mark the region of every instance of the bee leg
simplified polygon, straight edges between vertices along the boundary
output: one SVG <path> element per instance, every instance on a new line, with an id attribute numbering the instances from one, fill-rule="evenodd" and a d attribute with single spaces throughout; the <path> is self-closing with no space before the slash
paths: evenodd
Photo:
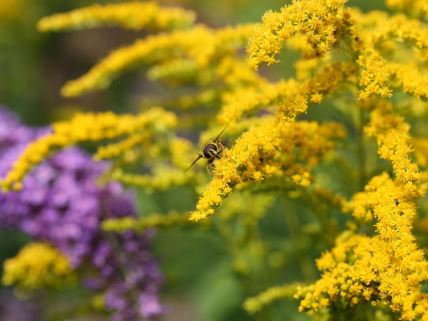
<path id="1" fill-rule="evenodd" d="M 215 166 L 214 163 L 215 158 L 211 158 L 213 159 L 208 160 L 207 170 L 211 177 L 212 175 L 213 177 L 213 171 Z"/>
<path id="2" fill-rule="evenodd" d="M 216 159 L 220 159 L 221 157 L 220 156 L 223 151 L 223 149 L 221 149 L 213 155 Z"/>
<path id="3" fill-rule="evenodd" d="M 206 169 L 209 175 L 209 176 L 213 176 L 214 165 L 211 163 L 207 165 Z"/>

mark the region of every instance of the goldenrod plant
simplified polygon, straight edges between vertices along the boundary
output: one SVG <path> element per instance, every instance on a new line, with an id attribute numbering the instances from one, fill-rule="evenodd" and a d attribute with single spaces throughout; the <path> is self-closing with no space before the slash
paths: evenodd
<path id="1" fill-rule="evenodd" d="M 76 276 L 73 271 L 71 264 L 67 258 L 60 251 L 45 243 L 30 243 L 20 250 L 16 257 L 6 260 L 4 264 L 4 270 L 2 280 L 3 284 L 9 286 L 13 285 L 19 290 L 25 292 L 36 289 L 50 287 L 59 288 L 73 285 L 76 280 Z"/>
<path id="2" fill-rule="evenodd" d="M 64 97 L 76 97 L 92 91 L 108 90 L 112 82 L 126 72 L 144 71 L 148 80 L 164 88 L 165 94 L 153 103 L 148 99 L 141 103 L 141 112 L 133 114 L 81 113 L 68 120 L 52 124 L 51 131 L 31 143 L 22 153 L 1 183 L 4 192 L 23 189 L 27 174 L 57 152 L 71 146 L 91 144 L 94 160 L 112 163 L 98 183 L 118 181 L 140 193 L 185 189 L 198 197 L 192 210 L 177 210 L 140 217 L 112 218 L 102 222 L 105 233 L 132 231 L 138 233 L 155 228 L 161 230 L 175 228 L 213 230 L 225 241 L 232 260 L 231 269 L 240 276 L 246 298 L 240 303 L 251 316 L 265 320 L 285 319 L 287 315 L 262 314 L 276 300 L 299 301 L 294 308 L 316 320 L 428 320 L 428 263 L 425 251 L 427 244 L 416 236 L 414 226 L 426 233 L 427 150 L 425 121 L 428 95 L 428 3 L 423 0 L 384 0 L 389 11 L 364 11 L 348 5 L 347 0 L 291 0 L 277 11 L 266 11 L 260 22 L 215 28 L 195 21 L 192 11 L 161 6 L 154 2 L 123 2 L 91 6 L 43 18 L 38 25 L 40 31 L 60 31 L 109 26 L 146 31 L 143 38 L 111 52 L 82 76 L 65 84 L 61 92 Z M 261 226 L 279 218 L 287 223 L 287 237 L 263 235 Z M 280 273 L 291 266 L 299 270 L 298 277 L 291 278 Z M 5 278 L 11 282 L 12 263 L 8 263 Z M 213 140 L 218 134 L 224 148 L 220 151 Z M 199 153 L 201 160 L 189 168 Z"/>

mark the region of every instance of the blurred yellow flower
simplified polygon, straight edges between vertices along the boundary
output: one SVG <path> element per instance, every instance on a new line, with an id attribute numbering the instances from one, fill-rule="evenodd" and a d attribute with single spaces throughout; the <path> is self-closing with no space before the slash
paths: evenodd
<path id="1" fill-rule="evenodd" d="M 29 291 L 41 288 L 58 288 L 72 285 L 76 280 L 74 273 L 70 264 L 69 260 L 56 249 L 45 243 L 31 243 L 21 249 L 16 257 L 6 260 L 3 267 L 4 269 L 2 281 L 3 285 L 8 286 L 14 286 L 23 291 Z"/>

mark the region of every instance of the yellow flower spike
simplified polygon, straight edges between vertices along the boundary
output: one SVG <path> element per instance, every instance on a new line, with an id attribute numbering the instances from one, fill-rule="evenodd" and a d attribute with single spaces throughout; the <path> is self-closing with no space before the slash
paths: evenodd
<path id="1" fill-rule="evenodd" d="M 75 80 L 69 81 L 61 90 L 62 95 L 68 97 L 78 96 L 84 93 L 94 90 L 107 88 L 114 79 L 123 71 L 136 65 L 142 65 L 156 62 L 167 58 L 170 59 L 173 57 L 168 57 L 172 48 L 176 49 L 178 48 L 185 52 L 189 50 L 198 41 L 207 41 L 203 39 L 209 38 L 210 34 L 207 28 L 200 26 L 187 31 L 178 31 L 170 33 L 151 36 L 141 40 L 137 40 L 134 44 L 121 48 L 117 49 L 112 52 L 100 62 L 89 70 L 86 74 Z"/>
<path id="2" fill-rule="evenodd" d="M 267 81 L 256 72 L 248 66 L 248 64 L 238 58 L 230 56 L 225 56 L 219 63 L 216 67 L 216 71 L 218 78 L 222 80 L 228 87 L 233 88 L 245 86 L 267 84 Z"/>
<path id="3" fill-rule="evenodd" d="M 107 140 L 133 134 L 139 131 L 162 130 L 174 125 L 176 121 L 175 115 L 160 108 L 153 108 L 146 112 L 136 115 L 117 115 L 110 112 L 94 114 L 89 113 L 77 115 L 69 121 L 53 124 L 51 133 L 36 140 L 28 146 L 13 165 L 11 169 L 5 178 L 0 184 L 5 191 L 18 187 L 26 175 L 31 171 L 33 167 L 39 164 L 52 153 L 64 148 L 84 142 Z"/>
<path id="4" fill-rule="evenodd" d="M 157 65 L 153 67 L 149 70 L 147 75 L 150 80 L 155 81 L 164 80 L 177 82 L 184 81 L 192 78 L 196 73 L 200 77 L 197 64 L 193 60 L 187 59 L 179 59 L 173 59 L 164 63 Z"/>
<path id="5" fill-rule="evenodd" d="M 39 21 L 37 26 L 40 31 L 51 31 L 74 30 L 104 26 L 119 26 L 128 29 L 140 30 L 141 29 L 164 29 L 185 28 L 192 25 L 195 18 L 194 12 L 184 10 L 179 8 L 163 8 L 154 2 L 139 2 L 138 1 L 117 4 L 95 5 L 74 10 L 66 13 L 56 14 L 43 18 Z"/>
<path id="6" fill-rule="evenodd" d="M 425 188 L 419 187 L 421 175 L 416 165 L 410 159 L 411 152 L 409 127 L 402 117 L 393 114 L 391 105 L 382 101 L 372 112 L 370 122 L 366 130 L 367 134 L 376 138 L 379 146 L 378 152 L 381 157 L 390 161 L 397 179 L 393 181 L 386 173 L 372 178 L 363 191 L 354 195 L 350 202 L 344 204 L 344 210 L 352 212 L 355 218 L 369 222 L 375 220 L 374 224 L 377 234 L 371 237 L 355 234 L 349 231 L 337 238 L 335 247 L 320 258 L 317 262 L 317 266 L 323 273 L 319 280 L 299 293 L 301 311 L 314 309 L 321 300 L 336 301 L 339 295 L 351 305 L 364 301 L 369 301 L 375 306 L 380 304 L 389 306 L 393 311 L 400 313 L 402 320 L 428 319 L 428 295 L 421 291 L 421 283 L 428 281 L 428 263 L 424 256 L 424 252 L 418 248 L 415 238 L 412 233 L 412 226 L 416 213 L 415 198 L 424 194 Z"/>
<path id="7" fill-rule="evenodd" d="M 150 174 L 145 174 L 127 173 L 120 169 L 117 169 L 112 172 L 111 178 L 116 181 L 123 183 L 124 185 L 142 188 L 146 189 L 150 191 L 155 190 L 165 190 L 172 186 L 183 185 L 189 182 L 192 178 L 192 172 L 185 172 L 182 168 L 177 169 L 167 165 L 160 164 L 154 166 Z"/>
<path id="8" fill-rule="evenodd" d="M 171 141 L 170 146 L 171 160 L 173 164 L 179 168 L 183 169 L 187 169 L 193 160 L 194 151 L 192 143 L 190 141 L 183 138 L 176 137 Z"/>
<path id="9" fill-rule="evenodd" d="M 414 48 L 426 50 L 428 47 L 428 26 L 420 21 L 415 19 L 410 19 L 402 15 L 397 15 L 391 17 L 388 25 L 389 31 L 393 36 L 398 38 L 397 42 L 399 40 L 406 41 Z"/>
<path id="10" fill-rule="evenodd" d="M 267 11 L 263 17 L 262 23 L 256 26 L 250 40 L 247 50 L 249 54 L 248 60 L 251 67 L 257 68 L 262 63 L 272 64 L 276 62 L 276 56 L 284 45 L 287 40 L 298 34 L 304 34 L 309 44 L 313 49 L 313 55 L 324 55 L 336 41 L 335 32 L 341 28 L 345 21 L 345 17 L 343 9 L 346 0 L 295 0 L 289 5 L 284 7 L 278 12 Z"/>
<path id="11" fill-rule="evenodd" d="M 170 61 L 177 57 L 194 61 L 199 68 L 208 65 L 212 58 L 238 49 L 244 46 L 253 25 L 242 25 L 216 30 L 215 31 L 202 25 L 199 25 L 189 30 L 181 31 L 176 31 L 148 37 L 144 39 L 138 40 L 133 44 L 116 50 L 111 53 L 84 75 L 78 79 L 68 82 L 62 89 L 62 94 L 68 97 L 77 96 L 93 90 L 107 88 L 116 77 L 118 75 L 125 70 L 140 65 L 157 63 L 165 61 Z"/>
<path id="12" fill-rule="evenodd" d="M 208 90 L 203 90 L 195 94 L 186 94 L 179 97 L 173 101 L 171 101 L 171 104 L 179 108 L 184 109 L 188 109 L 212 104 L 213 101 L 217 100 L 219 94 L 217 90 L 207 89 Z"/>
<path id="13" fill-rule="evenodd" d="M 391 71 L 395 76 L 396 80 L 399 84 L 403 91 L 412 95 L 419 98 L 428 99 L 428 82 L 427 75 L 420 72 L 420 67 L 414 64 L 401 64 L 395 63 L 390 66 Z"/>
<path id="14" fill-rule="evenodd" d="M 306 172 L 305 171 L 302 175 L 300 174 L 296 174 L 291 177 L 294 183 L 303 187 L 308 187 L 311 183 L 311 177 L 310 173 Z"/>
<path id="15" fill-rule="evenodd" d="M 244 88 L 231 92 L 226 92 L 223 96 L 223 100 L 224 104 L 218 116 L 217 116 L 220 123 L 228 124 L 235 122 L 241 118 L 243 114 L 253 111 L 261 107 L 269 106 L 282 98 L 287 96 L 290 91 L 294 91 L 298 85 L 293 79 L 289 81 L 282 81 L 276 84 L 262 84 L 262 86 Z"/>
<path id="16" fill-rule="evenodd" d="M 295 72 L 296 77 L 295 75 L 296 80 L 301 81 L 305 81 L 311 78 L 316 70 L 327 62 L 331 61 L 331 56 L 329 55 L 324 56 L 326 57 L 318 58 L 309 58 L 311 59 L 303 58 L 297 59 L 294 64 Z"/>
<path id="17" fill-rule="evenodd" d="M 140 133 L 132 134 L 128 137 L 121 141 L 117 143 L 113 143 L 108 145 L 99 147 L 94 155 L 94 159 L 99 161 L 100 160 L 111 159 L 115 157 L 118 157 L 129 151 L 133 147 L 140 145 L 147 141 L 150 136 L 149 134 L 142 132 L 144 133 Z"/>
<path id="18" fill-rule="evenodd" d="M 137 218 L 133 218 L 129 217 L 117 219 L 108 219 L 102 222 L 102 226 L 103 230 L 110 232 L 117 232 L 121 233 L 130 230 L 138 232 L 142 232 L 147 229 L 154 228 L 166 228 L 170 227 L 174 228 L 183 225 L 190 224 L 189 220 L 188 215 L 181 213 L 172 212 L 167 214 L 153 214 L 146 216 Z"/>
<path id="19" fill-rule="evenodd" d="M 407 18 L 403 15 L 388 16 L 385 12 L 377 12 L 362 14 L 354 10 L 351 15 L 355 21 L 351 29 L 351 35 L 358 40 L 353 42 L 353 50 L 359 55 L 358 62 L 360 69 L 358 81 L 362 87 L 359 98 L 363 100 L 373 95 L 379 95 L 383 97 L 388 97 L 392 95 L 392 87 L 396 84 L 390 81 L 394 77 L 401 88 L 406 92 L 419 97 L 427 97 L 424 75 L 419 73 L 417 62 L 425 62 L 427 56 L 423 54 L 428 47 L 428 27 L 420 21 Z M 391 56 L 389 52 L 398 52 L 397 61 L 390 61 L 384 57 Z M 403 42 L 411 49 L 403 53 Z M 408 61 L 402 61 L 406 56 Z M 380 25 L 378 21 L 384 22 Z"/>
<path id="20" fill-rule="evenodd" d="M 372 237 L 357 235 L 348 232 L 339 237 L 333 250 L 325 254 L 318 260 L 317 265 L 323 272 L 322 277 L 314 284 L 300 290 L 297 297 L 302 299 L 300 306 L 301 311 L 313 309 L 313 303 L 324 304 L 328 301 L 337 301 L 339 296 L 345 299 L 351 305 L 364 301 L 370 301 L 375 305 L 382 303 L 390 306 L 393 311 L 400 313 L 403 320 L 410 321 L 416 317 L 427 318 L 428 296 L 420 292 L 420 284 L 428 278 L 427 266 L 422 252 L 415 249 L 415 244 L 399 242 L 391 249 L 391 243 L 376 236 Z M 403 251 L 395 253 L 399 246 L 405 247 Z"/>
<path id="21" fill-rule="evenodd" d="M 400 230 L 407 231 L 409 232 L 411 228 L 411 223 L 415 215 L 414 206 L 407 202 L 408 194 L 400 185 L 395 183 L 389 178 L 387 174 L 383 174 L 373 178 L 366 187 L 364 192 L 362 192 L 355 194 L 351 201 L 345 205 L 345 211 L 351 211 L 356 218 L 366 220 L 378 219 L 377 228 L 383 228 L 384 224 L 396 224 L 397 226 L 391 229 L 400 227 L 399 223 L 403 223 L 400 228 Z M 386 208 L 394 212 L 394 213 L 398 211 L 400 215 L 393 221 L 389 221 L 388 218 L 392 213 L 388 214 Z M 373 211 L 374 208 L 379 209 L 379 211 Z M 389 231 L 389 227 L 384 229 Z M 396 207 L 400 205 L 399 209 Z"/>
<path id="22" fill-rule="evenodd" d="M 390 79 L 392 76 L 392 71 L 388 67 L 386 60 L 382 58 L 377 51 L 369 49 L 361 53 L 358 60 L 358 63 L 361 69 L 359 77 L 359 84 L 363 87 L 359 94 L 359 99 L 363 100 L 367 99 L 371 96 L 376 94 L 382 97 L 389 97 L 392 95 L 392 91 L 389 85 Z"/>
<path id="23" fill-rule="evenodd" d="M 245 310 L 250 314 L 254 314 L 259 311 L 266 306 L 277 300 L 287 298 L 292 298 L 296 292 L 299 285 L 297 284 L 289 284 L 281 286 L 275 286 L 268 289 L 264 291 L 256 296 L 246 299 L 243 305 Z"/>
<path id="24" fill-rule="evenodd" d="M 329 93 L 335 89 L 340 85 L 340 81 L 348 74 L 353 72 L 353 68 L 350 68 L 348 64 L 336 63 L 328 63 L 319 68 L 315 75 L 302 83 L 292 79 L 275 83 L 270 83 L 262 82 L 256 86 L 246 87 L 230 92 L 226 92 L 223 96 L 223 106 L 217 117 L 220 123 L 229 124 L 238 121 L 244 114 L 253 112 L 260 108 L 265 108 L 270 106 L 275 107 L 287 117 L 293 118 L 300 114 L 305 113 L 308 107 L 308 101 L 310 97 L 318 97 L 318 100 L 312 102 L 317 103 L 321 102 L 323 95 Z"/>
<path id="25" fill-rule="evenodd" d="M 410 127 L 401 116 L 398 116 L 391 113 L 392 106 L 389 103 L 381 102 L 371 114 L 370 124 L 366 129 L 366 133 L 370 136 L 374 136 L 377 140 L 379 148 L 378 152 L 381 158 L 388 160 L 392 163 L 393 170 L 398 180 L 403 184 L 407 183 L 414 184 L 421 176 L 420 172 L 416 164 L 411 161 L 410 155 L 413 150 L 410 144 L 411 138 L 409 133 Z"/>
<path id="26" fill-rule="evenodd" d="M 25 292 L 43 288 L 60 288 L 72 285 L 77 280 L 70 264 L 69 260 L 56 249 L 45 243 L 30 243 L 21 249 L 16 257 L 8 259 L 4 262 L 4 272 L 2 280 L 3 285 L 8 286 L 15 286 L 20 290 Z"/>
<path id="27" fill-rule="evenodd" d="M 302 169 L 294 164 L 300 161 L 305 163 L 309 166 L 313 166 L 318 162 L 318 158 L 333 147 L 332 139 L 343 134 L 342 130 L 337 125 L 318 125 L 314 123 L 289 121 L 272 117 L 259 118 L 259 125 L 251 128 L 240 136 L 233 147 L 224 152 L 221 159 L 217 160 L 215 165 L 214 176 L 199 200 L 196 207 L 190 218 L 196 221 L 203 219 L 214 213 L 214 207 L 218 206 L 225 197 L 232 192 L 232 188 L 238 184 L 260 180 L 268 176 L 285 174 L 289 176 Z M 298 156 L 292 157 L 294 148 L 299 148 Z M 272 171 L 273 167 L 277 169 Z"/>
<path id="28" fill-rule="evenodd" d="M 411 15 L 420 16 L 428 16 L 428 3 L 424 0 L 386 0 L 386 4 L 391 8 L 397 10 L 409 12 Z"/>
<path id="29" fill-rule="evenodd" d="M 412 145 L 414 146 L 415 150 L 415 155 L 417 162 L 421 167 L 425 167 L 425 169 L 428 165 L 428 139 L 426 138 L 421 138 L 417 137 L 419 138 L 414 138 L 412 141 Z"/>

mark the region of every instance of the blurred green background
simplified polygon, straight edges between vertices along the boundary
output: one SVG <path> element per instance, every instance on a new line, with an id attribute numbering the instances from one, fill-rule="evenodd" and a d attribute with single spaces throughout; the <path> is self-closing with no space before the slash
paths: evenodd
<path id="1" fill-rule="evenodd" d="M 78 77 L 113 49 L 130 43 L 145 33 L 124 31 L 117 29 L 100 29 L 54 34 L 40 34 L 35 27 L 37 20 L 46 15 L 96 3 L 104 3 L 113 1 L 65 0 L 0 0 L 0 104 L 19 114 L 23 121 L 30 125 L 46 125 L 56 120 L 65 119 L 77 110 L 112 110 L 120 112 L 137 110 L 139 103 L 148 87 L 147 81 L 141 73 L 131 72 L 120 77 L 109 90 L 71 99 L 61 98 L 59 88 L 68 80 Z M 231 272 L 231 259 L 227 249 L 218 236 L 205 228 L 196 229 L 183 228 L 166 231 L 159 231 L 152 248 L 159 259 L 166 278 L 164 298 L 170 308 L 170 313 L 164 320 L 186 321 L 261 320 L 259 316 L 250 317 L 243 312 L 240 305 L 244 298 L 241 280 Z M 168 5 L 179 5 L 197 12 L 198 21 L 213 26 L 220 26 L 242 22 L 258 21 L 267 9 L 277 10 L 288 1 L 268 0 L 171 0 L 158 2 Z M 13 301 L 11 291 L 3 290 L 0 296 L 0 320 L 44 320 L 41 310 L 61 301 L 57 294 L 46 298 L 28 301 L 24 304 Z M 140 213 L 165 212 L 171 209 L 180 210 L 192 210 L 196 201 L 192 193 L 182 188 L 171 192 L 139 195 Z M 297 313 L 297 302 L 281 302 L 272 306 L 264 316 L 266 320 L 305 320 L 307 316 Z M 0 260 L 14 255 L 22 244 L 28 241 L 26 237 L 10 231 L 0 233 Z M 286 240 L 298 236 L 274 214 L 269 221 L 263 222 L 263 228 L 272 239 Z M 291 264 L 280 278 L 285 281 L 304 279 L 306 273 L 313 277 L 317 273 L 312 266 L 306 272 L 299 268 L 299 264 Z M 365 10 L 386 9 L 382 0 L 353 0 L 348 2 Z M 295 204 L 287 204 L 288 208 L 302 217 L 311 216 L 307 208 L 300 208 Z M 19 319 L 13 308 L 29 311 L 30 319 Z M 284 207 L 285 198 L 275 203 L 273 213 Z M 324 250 L 320 247 L 311 249 L 311 255 L 315 258 Z M 282 72 L 289 73 L 291 67 L 284 64 Z M 251 292 L 261 291 L 256 284 Z M 67 296 L 77 296 L 75 291 Z"/>

